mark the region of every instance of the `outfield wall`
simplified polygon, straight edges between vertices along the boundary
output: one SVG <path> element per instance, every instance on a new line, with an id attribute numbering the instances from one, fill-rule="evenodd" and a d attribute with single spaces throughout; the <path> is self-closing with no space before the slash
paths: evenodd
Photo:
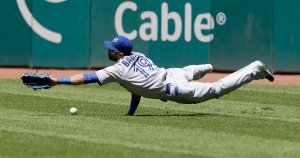
<path id="1" fill-rule="evenodd" d="M 12 67 L 51 68 L 94 68 L 103 67 L 113 64 L 107 57 L 106 49 L 103 43 L 104 40 L 111 40 L 118 35 L 124 35 L 131 39 L 134 45 L 134 51 L 139 51 L 149 56 L 157 65 L 165 67 L 179 67 L 192 64 L 207 63 L 212 63 L 217 71 L 234 71 L 255 60 L 261 60 L 275 72 L 300 73 L 300 47 L 299 43 L 300 37 L 300 26 L 297 8 L 300 4 L 299 0 L 253 0 L 249 1 L 241 0 L 232 0 L 228 1 L 220 0 L 190 0 L 174 1 L 168 0 L 162 1 L 138 0 L 130 1 L 116 0 L 112 1 L 104 0 L 88 0 L 84 1 L 62 0 L 10 0 L 8 1 L 0 1 L 0 18 L 2 22 L 0 26 L 0 66 Z"/>

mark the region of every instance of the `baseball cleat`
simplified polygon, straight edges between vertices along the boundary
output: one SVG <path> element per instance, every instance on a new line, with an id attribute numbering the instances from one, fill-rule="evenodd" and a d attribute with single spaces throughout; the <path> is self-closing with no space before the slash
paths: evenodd
<path id="1" fill-rule="evenodd" d="M 213 68 L 211 64 L 206 64 L 210 67 L 210 71 L 208 72 L 212 72 L 213 70 Z"/>
<path id="2" fill-rule="evenodd" d="M 271 72 L 265 67 L 264 63 L 260 61 L 261 65 L 260 66 L 261 69 L 265 75 L 265 79 L 266 78 L 271 82 L 275 81 L 274 80 L 274 78 Z"/>

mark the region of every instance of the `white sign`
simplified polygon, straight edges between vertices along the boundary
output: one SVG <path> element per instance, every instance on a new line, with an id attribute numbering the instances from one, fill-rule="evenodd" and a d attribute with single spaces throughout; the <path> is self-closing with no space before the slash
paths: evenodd
<path id="1" fill-rule="evenodd" d="M 204 42 L 210 42 L 214 39 L 214 35 L 211 33 L 205 35 L 201 32 L 204 30 L 213 30 L 215 26 L 214 19 L 210 13 L 206 13 L 198 14 L 192 23 L 192 6 L 189 2 L 184 5 L 184 22 L 181 16 L 176 12 L 169 12 L 169 8 L 167 3 L 163 2 L 161 5 L 161 19 L 160 23 L 161 29 L 160 31 L 161 33 L 160 37 L 162 41 L 169 41 L 174 42 L 178 40 L 183 33 L 186 42 L 190 42 L 192 39 L 192 30 L 198 41 Z M 123 35 L 127 37 L 132 40 L 140 36 L 141 39 L 145 41 L 157 41 L 159 37 L 158 32 L 158 28 L 159 24 L 158 17 L 156 13 L 152 11 L 144 11 L 140 16 L 141 19 L 144 20 L 148 18 L 151 22 L 146 22 L 141 25 L 138 30 L 132 30 L 129 32 L 125 32 L 123 28 L 123 15 L 125 11 L 129 9 L 136 12 L 138 8 L 137 4 L 131 1 L 127 1 L 120 4 L 116 10 L 114 21 L 115 23 L 115 28 L 118 35 Z M 217 23 L 220 25 L 224 25 L 226 21 L 226 17 L 224 13 L 219 13 L 217 19 Z M 168 23 L 169 20 L 173 20 L 175 25 L 174 32 L 171 34 L 169 34 L 169 30 Z M 207 23 L 203 24 L 202 21 L 207 20 Z M 147 33 L 146 30 L 150 30 L 150 33 Z M 184 31 L 182 29 L 184 24 Z M 192 28 L 193 25 L 194 31 Z"/>
<path id="2" fill-rule="evenodd" d="M 25 0 L 16 0 L 18 7 L 23 17 L 27 24 L 31 27 L 33 31 L 43 38 L 51 42 L 56 43 L 61 43 L 62 39 L 62 38 L 61 34 L 50 30 L 46 28 L 42 25 L 34 18 L 32 14 L 29 10 L 26 4 Z M 47 2 L 54 3 L 60 3 L 65 1 L 67 0 L 46 0 Z"/>

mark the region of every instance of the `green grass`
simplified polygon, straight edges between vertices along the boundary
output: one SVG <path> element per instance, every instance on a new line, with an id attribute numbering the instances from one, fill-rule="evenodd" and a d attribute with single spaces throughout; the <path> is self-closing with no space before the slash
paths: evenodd
<path id="1" fill-rule="evenodd" d="M 169 102 L 165 103 L 157 100 L 143 98 L 136 112 L 136 116 L 132 117 L 122 116 L 127 112 L 130 100 L 130 94 L 122 87 L 117 84 L 111 84 L 101 87 L 96 84 L 92 84 L 80 86 L 57 86 L 47 90 L 34 91 L 23 86 L 20 80 L 0 80 L 0 157 L 19 157 L 23 158 L 46 157 L 93 157 L 97 158 L 120 157 L 140 158 L 167 157 L 173 158 L 180 157 L 218 157 L 222 158 L 245 157 L 253 158 L 264 157 L 268 158 L 283 157 L 299 157 L 300 153 L 300 86 L 261 86 L 247 85 L 228 95 L 196 105 L 185 105 Z M 69 109 L 74 106 L 78 109 L 78 115 L 69 115 Z"/>

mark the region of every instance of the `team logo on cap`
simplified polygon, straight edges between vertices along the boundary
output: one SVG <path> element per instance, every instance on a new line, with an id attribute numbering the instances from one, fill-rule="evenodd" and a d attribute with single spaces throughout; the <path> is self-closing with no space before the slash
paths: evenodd
<path id="1" fill-rule="evenodd" d="M 111 42 L 117 42 L 118 40 L 118 38 L 113 38 L 115 39 Z"/>

